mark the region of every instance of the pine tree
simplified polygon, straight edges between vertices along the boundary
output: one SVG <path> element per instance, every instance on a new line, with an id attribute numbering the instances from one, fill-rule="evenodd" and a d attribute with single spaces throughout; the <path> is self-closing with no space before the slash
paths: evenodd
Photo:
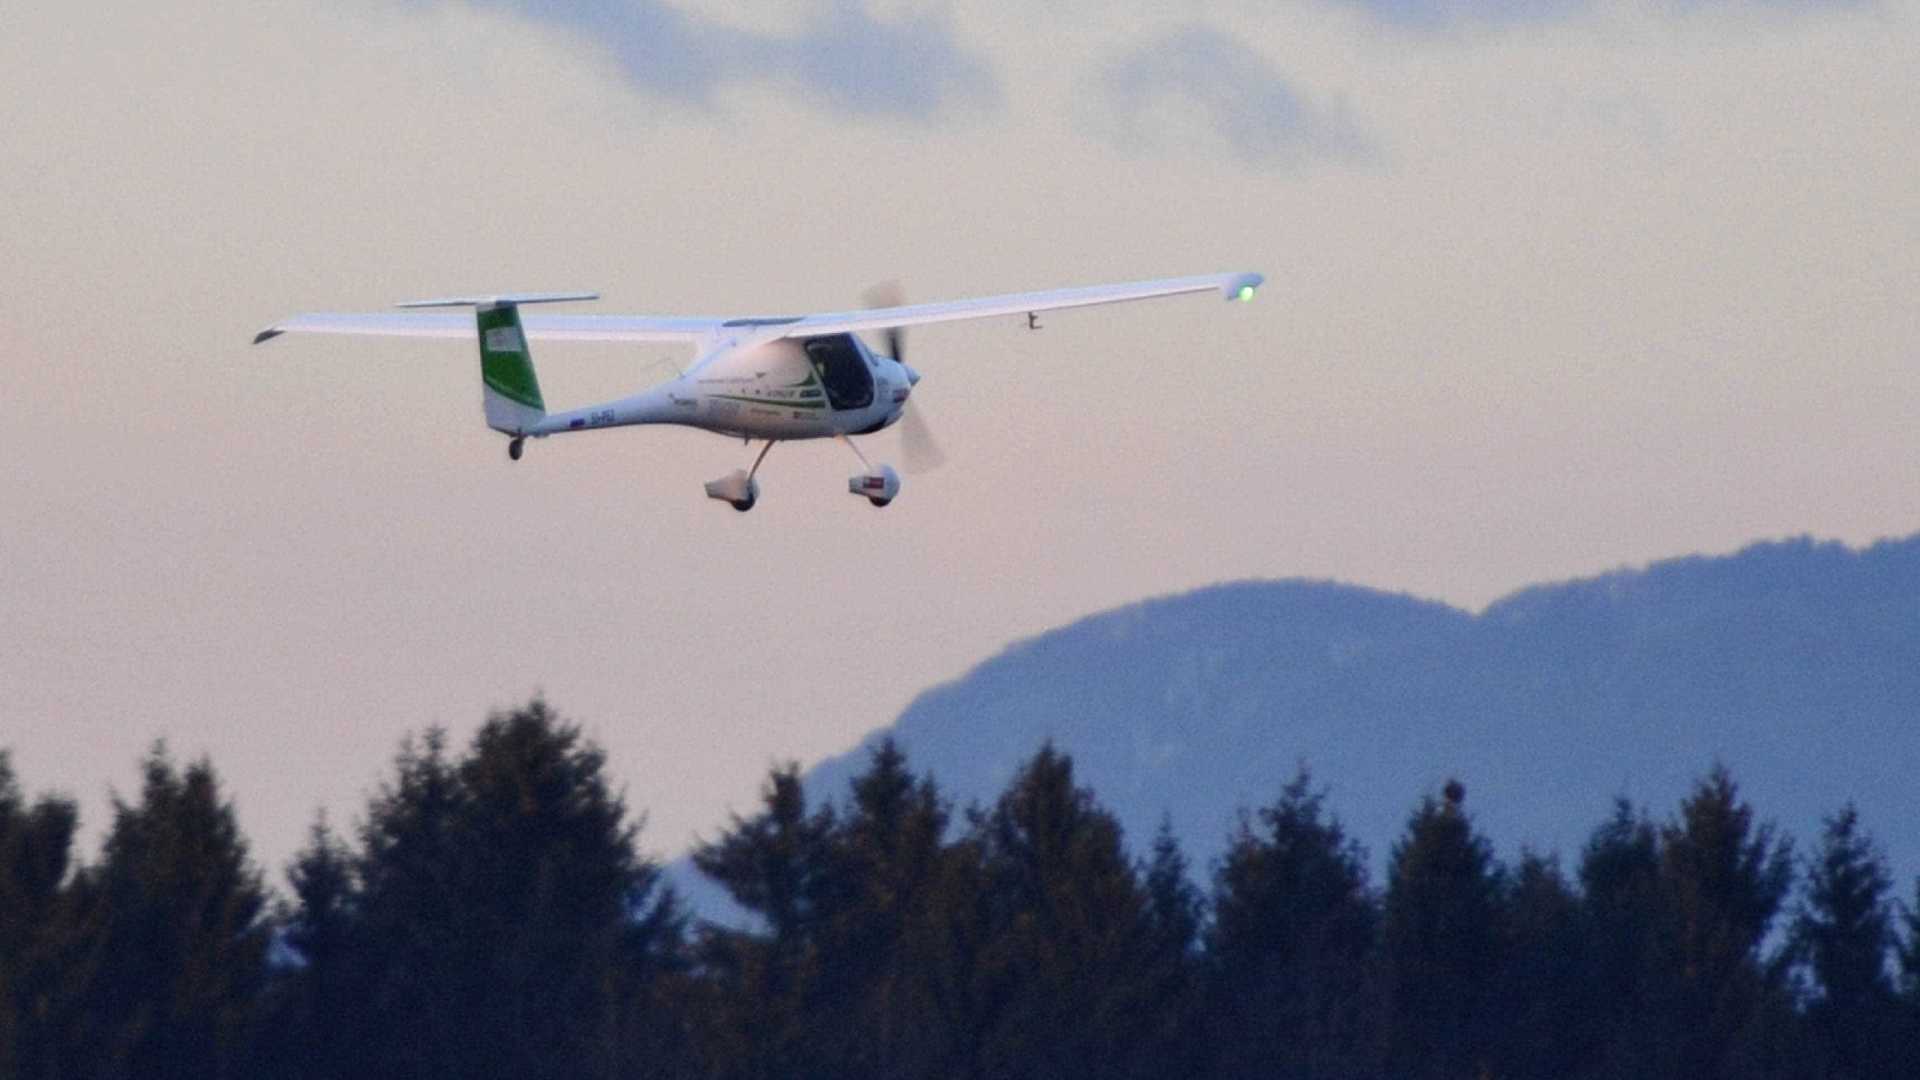
<path id="1" fill-rule="evenodd" d="M 1655 827 L 1623 799 L 1616 802 L 1612 817 L 1594 831 L 1583 852 L 1580 869 L 1585 1006 L 1582 1017 L 1568 1032 L 1568 1041 L 1584 1049 L 1588 1058 L 1577 1075 L 1612 1080 L 1654 1080 L 1675 1075 L 1667 1013 L 1676 996 L 1678 974 L 1658 961 L 1658 939 L 1663 921 L 1659 837 Z"/>
<path id="2" fill-rule="evenodd" d="M 984 856 L 989 927 L 979 966 L 983 992 L 992 1008 L 976 1069 L 996 1077 L 1073 1078 L 1126 1075 L 1151 1048 L 1140 1019 L 1160 1004 L 1148 979 L 1152 942 L 1148 929 L 1146 898 L 1124 852 L 1119 823 L 1074 781 L 1071 758 L 1047 745 L 1020 769 L 990 811 L 975 816 L 972 830 Z"/>
<path id="3" fill-rule="evenodd" d="M 1136 1054 L 1130 1074 L 1139 1078 L 1198 1075 L 1206 1063 L 1203 1042 L 1199 944 L 1205 909 L 1204 897 L 1191 879 L 1186 858 L 1179 848 L 1170 817 L 1163 819 L 1147 859 L 1139 869 L 1145 896 L 1146 963 L 1140 975 L 1151 1000 L 1143 1015 L 1143 1048 Z"/>
<path id="4" fill-rule="evenodd" d="M 1165 817 L 1157 831 L 1150 855 L 1142 869 L 1148 904 L 1147 913 L 1149 926 L 1157 953 L 1167 957 L 1190 956 L 1198 945 L 1205 911 L 1205 900 L 1191 879 L 1187 861 L 1179 846 L 1170 817 Z"/>
<path id="5" fill-rule="evenodd" d="M 243 1070 L 265 972 L 265 891 L 210 764 L 203 758 L 180 771 L 159 745 L 142 762 L 143 786 L 137 805 L 114 799 L 114 819 L 100 863 L 85 868 L 74 882 L 80 934 L 94 962 L 83 990 L 78 1033 L 85 1057 L 71 1071 L 95 1076 L 234 1076 Z"/>
<path id="6" fill-rule="evenodd" d="M 1794 945 L 1810 972 L 1817 997 L 1807 1006 L 1809 1026 L 1826 1071 L 1833 1076 L 1862 1078 L 1893 1074 L 1898 1058 L 1889 1055 L 1900 1046 L 1894 991 L 1888 972 L 1889 953 L 1895 941 L 1891 897 L 1892 883 L 1882 856 L 1859 826 L 1857 811 L 1850 805 L 1826 822 L 1821 847 L 1809 864 L 1804 899 L 1792 929 Z"/>
<path id="7" fill-rule="evenodd" d="M 1698 1080 L 1745 1075 L 1785 1064 L 1782 1038 L 1791 1033 L 1791 1010 L 1786 1006 L 1784 966 L 1761 951 L 1793 880 L 1791 846 L 1770 823 L 1755 825 L 1752 808 L 1739 798 L 1737 787 L 1724 767 L 1716 767 L 1681 805 L 1680 816 L 1662 831 L 1660 880 L 1663 910 L 1660 960 L 1678 975 L 1678 997 L 1667 1014 L 1674 1025 L 1677 1072 Z"/>
<path id="8" fill-rule="evenodd" d="M 466 798 L 447 755 L 444 731 L 431 728 L 421 740 L 404 740 L 394 762 L 394 777 L 383 784 L 368 807 L 353 868 L 359 887 L 359 908 L 342 978 L 348 984 L 352 1013 L 339 1019 L 339 1028 L 363 1037 L 340 1048 L 354 1056 L 356 1073 L 381 1068 L 424 1078 L 460 1076 L 472 1061 L 466 1049 L 489 951 L 496 946 L 473 922 L 467 874 L 461 870 L 468 850 L 462 832 Z"/>
<path id="9" fill-rule="evenodd" d="M 735 816 L 723 837 L 694 850 L 695 866 L 726 888 L 735 901 L 762 922 L 764 928 L 705 927 L 699 947 L 701 960 L 717 980 L 722 1010 L 709 1027 L 709 1051 L 718 1075 L 746 1077 L 826 1077 L 834 1074 L 829 1039 L 818 1024 L 823 928 L 849 886 L 838 872 L 834 813 L 826 805 L 810 812 L 796 765 L 775 768 L 762 789 L 762 811 L 749 819 Z"/>
<path id="10" fill-rule="evenodd" d="M 49 1075 L 58 1071 L 58 1033 L 72 1002 L 68 992 L 67 921 L 64 888 L 70 869 L 72 843 L 78 820 L 76 807 L 70 799 L 44 796 L 28 804 L 17 783 L 8 753 L 0 749 L 0 1077 Z"/>
<path id="11" fill-rule="evenodd" d="M 1449 780 L 1442 801 L 1425 798 L 1393 852 L 1384 907 L 1383 950 L 1385 1013 L 1383 1036 L 1387 1074 L 1409 1080 L 1459 1080 L 1491 1069 L 1495 1026 L 1490 989 L 1501 970 L 1503 872 L 1463 809 L 1464 787 Z"/>
<path id="12" fill-rule="evenodd" d="M 959 1052 L 959 1027 L 937 1007 L 943 988 L 970 971 L 970 962 L 957 971 L 946 942 L 951 940 L 950 911 L 941 892 L 950 852 L 944 840 L 950 816 L 932 781 L 915 779 L 895 741 L 885 738 L 873 748 L 867 769 L 852 780 L 845 814 L 839 818 L 831 840 L 837 884 L 822 922 L 820 986 L 814 1007 L 821 1011 L 831 1064 L 842 1078 L 933 1076 Z"/>
<path id="13" fill-rule="evenodd" d="M 1914 902 L 1910 905 L 1904 904 L 1900 920 L 1905 931 L 1898 935 L 1896 942 L 1898 977 L 1898 996 L 1896 1046 L 1902 1048 L 1907 1060 L 1920 1060 L 1920 876 L 1914 882 Z"/>
<path id="14" fill-rule="evenodd" d="M 1580 900 L 1566 880 L 1556 860 L 1528 852 L 1514 870 L 1505 902 L 1504 937 L 1500 950 L 1506 959 L 1495 990 L 1493 1008 L 1497 1017 L 1496 1073 L 1505 1077 L 1557 1080 L 1572 1076 L 1593 1060 L 1593 1047 L 1583 1039 L 1589 1014 L 1588 981 L 1593 969 L 1584 930 Z"/>
<path id="15" fill-rule="evenodd" d="M 468 846 L 459 872 L 471 894 L 464 900 L 481 938 L 491 938 L 472 1043 L 483 1049 L 486 1070 L 516 1076 L 575 1076 L 608 1068 L 616 1061 L 603 1026 L 617 1003 L 608 999 L 611 974 L 654 963 L 663 948 L 671 952 L 678 929 L 661 904 L 658 867 L 636 854 L 637 828 L 605 778 L 605 754 L 537 699 L 526 706 L 488 718 L 456 770 L 467 813 L 459 832 Z"/>
<path id="16" fill-rule="evenodd" d="M 1367 974 L 1380 915 L 1367 881 L 1365 854 L 1323 810 L 1323 799 L 1303 769 L 1273 804 L 1242 820 L 1214 879 L 1214 920 L 1207 936 L 1205 969 L 1208 1033 L 1220 1077 L 1342 1077 L 1368 1074 L 1373 1060 L 1373 1011 Z"/>
<path id="17" fill-rule="evenodd" d="M 288 919 L 286 941 L 305 960 L 289 994 L 310 1004 L 317 1037 L 345 1055 L 333 1075 L 370 1072 L 429 1077 L 622 1075 L 640 1066 L 641 1047 L 659 1072 L 676 1068 L 677 1019 L 634 1012 L 636 1002 L 654 1000 L 655 980 L 675 968 L 681 923 L 672 897 L 660 888 L 658 867 L 635 852 L 636 827 L 605 781 L 603 753 L 539 700 L 488 718 L 459 762 L 450 760 L 439 730 L 403 745 L 389 780 L 370 805 L 357 850 L 349 851 L 319 829 L 290 872 L 298 900 Z"/>
<path id="18" fill-rule="evenodd" d="M 351 1074 L 366 1037 L 357 998 L 364 988 L 353 984 L 352 952 L 358 927 L 358 886 L 351 853 L 321 815 L 309 830 L 308 845 L 297 854 L 286 872 L 293 900 L 281 901 L 275 914 L 282 947 L 296 960 L 291 966 L 282 966 L 267 997 L 268 1025 L 277 1033 L 264 1052 L 263 1067 L 275 1076 L 323 1078 Z"/>

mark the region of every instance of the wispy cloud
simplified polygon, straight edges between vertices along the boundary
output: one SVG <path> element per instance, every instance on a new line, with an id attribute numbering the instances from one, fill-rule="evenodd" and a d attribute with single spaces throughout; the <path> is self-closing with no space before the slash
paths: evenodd
<path id="1" fill-rule="evenodd" d="M 1271 62 L 1247 45 L 1212 28 L 1192 24 L 1149 41 L 1101 66 L 1092 81 L 1093 126 L 1117 145 L 1134 150 L 1191 149 L 1209 142 L 1223 144 L 1235 157 L 1248 164 L 1272 167 L 1297 166 L 1311 160 L 1359 160 L 1371 155 L 1371 146 L 1343 108 L 1315 101 L 1294 86 Z"/>
<path id="2" fill-rule="evenodd" d="M 1440 30 L 1472 26 L 1501 26 L 1550 22 L 1600 8 L 1606 0 L 1318 0 L 1326 4 L 1353 9 L 1383 23 L 1418 30 Z M 1822 9 L 1839 9 L 1867 7 L 1875 0 L 1655 0 L 1654 9 L 1677 14 L 1706 11 L 1794 13 Z"/>
<path id="3" fill-rule="evenodd" d="M 931 14 L 884 20 L 874 17 L 859 0 L 830 0 L 815 7 L 799 27 L 788 33 L 757 32 L 704 18 L 658 0 L 468 0 L 476 7 L 509 10 L 531 21 L 562 27 L 614 55 L 626 77 L 642 92 L 689 104 L 712 105 L 719 91 L 732 84 L 759 83 L 790 91 L 813 104 L 851 115 L 914 120 L 933 119 L 958 107 L 993 105 L 1000 89 L 993 70 L 981 55 L 963 47 L 946 21 Z"/>
<path id="4" fill-rule="evenodd" d="M 1551 20 L 1592 8 L 1594 0 L 1323 0 L 1337 5 L 1356 9 L 1383 22 L 1420 29 L 1437 29 L 1468 24 L 1503 24 Z"/>

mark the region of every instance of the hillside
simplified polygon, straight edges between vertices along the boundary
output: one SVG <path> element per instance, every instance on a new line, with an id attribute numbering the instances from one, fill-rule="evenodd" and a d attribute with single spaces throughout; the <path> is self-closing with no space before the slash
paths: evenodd
<path id="1" fill-rule="evenodd" d="M 1268 800 L 1303 762 L 1331 792 L 1330 805 L 1380 862 L 1418 798 L 1455 775 L 1468 785 L 1468 806 L 1505 855 L 1526 845 L 1571 857 L 1620 795 L 1665 819 L 1691 782 L 1718 760 L 1727 764 L 1759 811 L 1810 845 L 1821 818 L 1851 798 L 1905 882 L 1920 870 L 1920 536 L 1859 549 L 1804 539 L 1755 545 L 1728 557 L 1688 557 L 1569 583 L 1525 588 L 1476 615 L 1436 603 L 1339 584 L 1295 580 L 1232 583 L 1125 606 L 1013 645 L 956 681 L 925 691 L 881 736 L 890 734 L 961 803 L 992 798 L 1019 761 L 1048 739 L 1074 754 L 1082 778 L 1120 817 L 1136 850 L 1167 815 L 1198 868 L 1209 865 L 1240 808 Z M 837 797 L 868 755 L 864 745 L 811 771 L 810 790 Z"/>

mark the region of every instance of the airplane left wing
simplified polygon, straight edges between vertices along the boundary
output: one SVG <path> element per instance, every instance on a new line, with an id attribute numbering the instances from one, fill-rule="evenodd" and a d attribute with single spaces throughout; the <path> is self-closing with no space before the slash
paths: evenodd
<path id="1" fill-rule="evenodd" d="M 717 318 L 600 315 L 526 315 L 522 316 L 523 331 L 529 340 L 696 343 L 716 333 L 726 320 Z M 402 312 L 378 313 L 321 313 L 297 315 L 261 330 L 253 339 L 256 344 L 287 333 L 471 339 L 476 333 L 474 316 L 470 313 L 454 314 Z"/>

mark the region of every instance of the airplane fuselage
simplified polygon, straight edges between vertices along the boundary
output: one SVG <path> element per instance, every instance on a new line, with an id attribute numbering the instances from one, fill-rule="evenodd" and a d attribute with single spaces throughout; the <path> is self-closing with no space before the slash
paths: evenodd
<path id="1" fill-rule="evenodd" d="M 523 433 L 532 437 L 637 424 L 680 424 L 745 439 L 794 440 L 864 434 L 898 422 L 917 376 L 892 358 L 876 354 L 851 333 L 816 337 L 729 341 L 711 350 L 685 374 L 626 398 L 548 415 Z"/>

